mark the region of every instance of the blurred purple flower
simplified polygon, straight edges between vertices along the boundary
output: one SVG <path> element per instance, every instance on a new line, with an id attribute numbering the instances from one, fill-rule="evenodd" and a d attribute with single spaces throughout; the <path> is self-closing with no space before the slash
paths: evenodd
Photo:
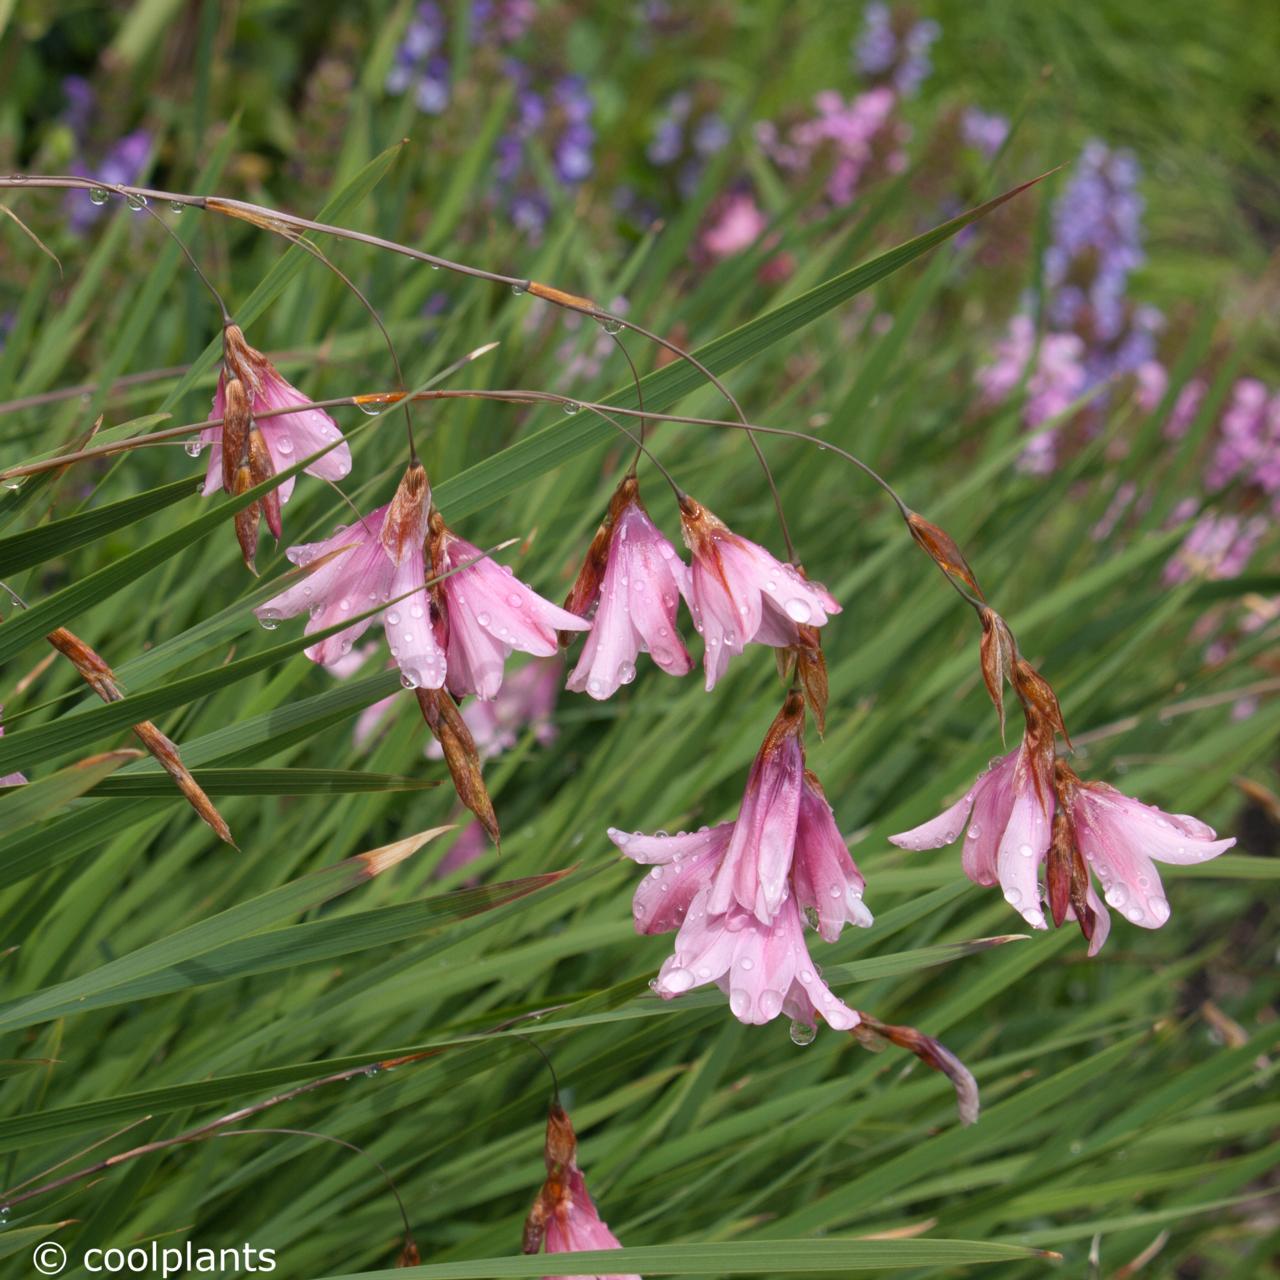
<path id="1" fill-rule="evenodd" d="M 121 137 L 98 163 L 90 165 L 80 160 L 73 161 L 68 170 L 77 176 L 94 179 L 109 187 L 134 183 L 143 174 L 152 146 L 152 136 L 147 129 L 139 129 Z M 99 219 L 108 206 L 93 204 L 85 191 L 69 191 L 67 203 L 69 224 L 73 231 L 83 233 Z"/>
<path id="2" fill-rule="evenodd" d="M 1057 328 L 1087 328 L 1094 342 L 1110 342 L 1120 337 L 1126 321 L 1125 302 L 1129 275 L 1143 260 L 1141 225 L 1144 203 L 1137 190 L 1140 170 L 1131 151 L 1110 149 L 1096 140 L 1087 144 L 1068 184 L 1053 209 L 1053 240 L 1046 251 L 1044 263 L 1050 318 Z"/>
<path id="3" fill-rule="evenodd" d="M 1006 118 L 996 114 L 987 113 L 978 108 L 970 107 L 965 110 L 961 120 L 961 134 L 965 144 L 981 152 L 988 157 L 993 157 L 1003 145 L 1009 130 L 1009 124 Z"/>
<path id="4" fill-rule="evenodd" d="M 516 119 L 511 129 L 499 138 L 495 152 L 495 169 L 499 201 L 504 205 L 513 224 L 530 239 L 538 239 L 550 215 L 551 202 L 530 159 L 530 150 L 537 142 L 551 157 L 553 175 L 561 185 L 572 189 L 590 177 L 594 167 L 595 128 L 593 124 L 594 102 L 584 78 L 571 75 L 557 78 L 545 92 L 532 87 L 529 68 L 513 61 L 508 64 L 507 73 L 517 84 Z"/>
<path id="5" fill-rule="evenodd" d="M 941 33 L 938 24 L 928 19 L 907 23 L 901 16 L 896 20 L 888 4 L 874 0 L 865 7 L 863 29 L 854 42 L 852 51 L 857 69 L 865 77 L 888 85 L 904 97 L 912 97 L 931 72 L 930 49 Z"/>
<path id="6" fill-rule="evenodd" d="M 682 195 L 690 195 L 700 179 L 707 160 L 725 147 L 730 140 L 730 130 L 723 118 L 707 105 L 696 103 L 693 93 L 682 89 L 667 100 L 646 150 L 648 160 L 657 168 L 676 168 L 676 186 Z"/>
<path id="7" fill-rule="evenodd" d="M 63 79 L 62 88 L 66 103 L 61 118 L 71 131 L 79 144 L 83 146 L 91 124 L 96 105 L 96 95 L 89 81 L 84 77 L 77 75 L 69 75 Z"/>

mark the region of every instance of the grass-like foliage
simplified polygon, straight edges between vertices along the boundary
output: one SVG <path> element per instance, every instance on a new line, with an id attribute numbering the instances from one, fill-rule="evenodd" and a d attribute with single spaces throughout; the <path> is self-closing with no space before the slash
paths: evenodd
<path id="1" fill-rule="evenodd" d="M 13 91 L 0 148 L 3 189 L 0 380 L 0 775 L 25 774 L 0 801 L 0 1275 L 30 1275 L 32 1248 L 259 1247 L 290 1277 L 379 1275 L 401 1260 L 407 1219 L 422 1280 L 607 1268 L 608 1275 L 1045 1274 L 1173 1276 L 1259 1275 L 1277 1239 L 1260 1197 L 1278 1157 L 1274 1090 L 1277 542 L 1269 514 L 1246 572 L 1168 571 L 1205 504 L 1191 503 L 1236 377 L 1275 369 L 1264 246 L 1276 226 L 1270 134 L 1255 120 L 1272 93 L 1266 12 L 1213 21 L 1199 5 L 925 5 L 942 28 L 927 89 L 902 99 L 904 164 L 867 173 L 854 201 L 833 205 L 820 170 L 787 171 L 752 122 L 790 119 L 824 83 L 846 87 L 861 13 L 823 4 L 615 6 L 532 5 L 596 95 L 593 180 L 558 183 L 559 152 L 530 140 L 525 179 L 539 194 L 537 235 L 512 212 L 497 155 L 528 87 L 462 36 L 471 6 L 450 3 L 453 100 L 439 117 L 389 89 L 412 6 L 195 6 L 136 0 L 63 21 L 0 4 L 0 64 Z M 635 934 L 630 898 L 645 871 L 621 856 L 605 831 L 691 830 L 735 817 L 748 771 L 787 691 L 770 648 L 750 644 L 708 694 L 700 670 L 673 680 L 648 661 L 606 701 L 562 689 L 546 714 L 517 725 L 482 769 L 502 844 L 458 866 L 475 830 L 381 634 L 363 667 L 338 679 L 304 655 L 303 619 L 254 616 L 305 574 L 283 553 L 392 500 L 409 459 L 399 390 L 419 394 L 408 414 L 434 502 L 452 529 L 561 602 L 640 439 L 682 489 L 785 561 L 764 455 L 800 561 L 844 607 L 821 631 L 830 691 L 823 737 L 809 720 L 806 753 L 862 874 L 875 925 L 809 944 L 823 979 L 848 1006 L 943 1041 L 978 1077 L 982 1118 L 961 1127 L 950 1082 L 898 1048 L 828 1028 L 742 1025 L 713 985 L 664 1000 L 649 987 L 673 940 Z M 1172 919 L 1140 930 L 1119 911 L 1096 958 L 1075 925 L 1032 931 L 996 892 L 964 879 L 958 845 L 911 853 L 887 839 L 932 817 L 1020 739 L 1028 686 L 1006 691 L 1007 746 L 984 684 L 974 594 L 983 592 L 1059 696 L 1077 772 L 1239 838 L 1229 854 L 1162 870 Z M 1149 256 L 1130 288 L 1164 310 L 1161 393 L 1144 405 L 1129 370 L 1073 390 L 1039 428 L 1061 442 L 1051 468 L 1027 468 L 1032 371 L 998 404 L 976 378 L 1019 308 L 1052 331 L 1045 250 L 1081 144 L 1092 135 L 1135 147 L 1147 171 Z M 224 359 L 217 293 L 250 342 L 342 426 L 354 464 L 339 486 L 296 473 L 279 544 L 262 528 L 252 577 L 242 555 L 245 523 L 286 472 L 202 498 L 207 455 L 190 457 Z M 542 1183 L 550 1074 L 552 1064 L 595 1203 L 625 1249 L 567 1260 L 520 1256 L 522 1225 Z M 685 82 L 710 86 L 732 137 L 667 204 L 644 154 L 652 117 Z M 60 78 L 91 67 L 114 137 L 145 119 L 150 147 L 134 174 L 49 185 L 39 176 L 80 172 Z M 945 154 L 957 111 L 977 98 L 1012 118 L 1004 144 L 956 168 Z M 739 253 L 711 253 L 706 230 L 748 185 L 764 223 Z M 648 456 L 638 468 L 652 519 L 680 547 L 678 503 Z M 338 236 L 200 199 L 215 194 L 345 230 Z M 934 534 L 903 525 L 909 510 L 948 530 L 981 584 Z M 626 186 L 661 208 L 621 219 L 610 191 Z M 1180 431 L 1165 429 L 1194 383 L 1202 396 Z M 892 483 L 902 509 L 847 452 Z"/>

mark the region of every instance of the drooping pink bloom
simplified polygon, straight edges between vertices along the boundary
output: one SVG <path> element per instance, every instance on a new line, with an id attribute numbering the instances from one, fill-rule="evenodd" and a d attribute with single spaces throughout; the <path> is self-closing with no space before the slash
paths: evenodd
<path id="1" fill-rule="evenodd" d="M 838 1000 L 821 980 L 808 954 L 800 911 L 810 913 L 824 939 L 834 942 L 846 922 L 868 927 L 873 918 L 861 899 L 866 884 L 850 856 L 815 777 L 805 771 L 799 738 L 804 706 L 793 694 L 772 727 L 750 774 L 739 819 L 693 833 L 649 836 L 610 829 L 609 837 L 626 856 L 653 869 L 637 888 L 632 909 L 638 932 L 648 934 L 678 930 L 673 955 L 663 964 L 654 989 L 666 999 L 713 981 L 729 995 L 732 1012 L 744 1023 L 764 1023 L 783 1013 L 812 1027 L 817 1014 L 839 1030 L 857 1025 L 858 1014 Z"/>
<path id="2" fill-rule="evenodd" d="M 405 687 L 441 688 L 446 678 L 445 653 L 434 632 L 426 590 L 423 548 L 428 497 L 425 474 L 418 465 L 408 469 L 393 501 L 319 542 L 290 547 L 285 554 L 301 567 L 325 556 L 332 557 L 316 571 L 254 610 L 260 621 L 269 626 L 308 610 L 307 635 L 332 626 L 382 604 L 387 607 L 305 649 L 311 660 L 327 665 L 340 662 L 374 621 L 380 620 Z"/>
<path id="3" fill-rule="evenodd" d="M 447 660 L 447 686 L 456 698 L 471 694 L 492 700 L 502 685 L 505 660 L 515 650 L 546 658 L 557 653 L 557 631 L 590 631 L 591 623 L 550 603 L 516 578 L 510 567 L 500 565 L 446 527 L 437 512 L 431 515 L 432 571 L 442 578 L 440 589 L 445 602 L 448 621 Z"/>
<path id="4" fill-rule="evenodd" d="M 584 1177 L 578 1168 L 572 1167 L 567 1171 L 568 1193 L 548 1219 L 546 1230 L 546 1252 L 559 1254 L 607 1249 L 621 1249 L 621 1244 L 601 1218 L 586 1187 Z M 596 1278 L 598 1280 L 640 1280 L 640 1276 L 617 1273 Z M 545 1280 L 570 1280 L 570 1277 L 546 1277 Z"/>
<path id="5" fill-rule="evenodd" d="M 673 546 L 654 525 L 640 499 L 635 478 L 628 475 L 618 487 L 565 606 L 576 615 L 589 616 L 594 607 L 594 622 L 567 687 L 602 701 L 635 678 L 637 655 L 646 651 L 661 670 L 675 676 L 687 675 L 693 664 L 677 628 L 676 617 L 680 597 L 689 598 L 689 572 Z"/>
<path id="6" fill-rule="evenodd" d="M 1025 741 L 1016 750 L 993 762 L 961 799 L 936 818 L 906 832 L 888 837 L 897 846 L 917 851 L 950 845 L 969 824 L 962 852 L 962 868 L 970 880 L 981 886 L 1001 885 L 1005 898 L 1034 929 L 1048 927 L 1040 904 L 1039 875 L 1049 848 L 1054 807 L 1050 758 L 1029 748 Z"/>
<path id="7" fill-rule="evenodd" d="M 751 642 L 786 648 L 801 643 L 799 626 L 820 627 L 842 608 L 823 586 L 804 577 L 795 567 L 778 562 L 766 549 L 730 531 L 713 513 L 687 497 L 681 497 L 681 515 L 684 538 L 692 553 L 689 602 L 697 630 L 703 635 L 706 688 L 709 692 L 723 675 L 732 655 L 741 654 L 746 644 Z"/>
<path id="8" fill-rule="evenodd" d="M 310 403 L 310 399 L 286 381 L 267 357 L 249 345 L 237 325 L 228 325 L 224 337 L 224 367 L 220 373 L 210 417 L 222 419 L 226 411 L 226 384 L 228 376 L 240 378 L 250 394 L 250 407 L 276 473 L 342 438 L 334 419 L 321 409 L 309 409 L 257 419 L 258 414 Z M 330 481 L 339 481 L 350 473 L 352 462 L 350 447 L 343 441 L 306 468 L 306 473 Z M 205 427 L 199 438 L 201 446 L 212 445 L 203 493 L 207 496 L 223 488 L 222 426 Z M 292 477 L 281 484 L 277 491 L 281 502 L 287 501 L 295 484 Z"/>
<path id="9" fill-rule="evenodd" d="M 1235 838 L 1218 840 L 1212 827 L 1189 815 L 1170 814 L 1126 796 L 1104 782 L 1081 782 L 1072 776 L 1063 794 L 1085 861 L 1103 889 L 1105 902 L 1135 925 L 1156 930 L 1167 922 L 1171 913 L 1154 860 L 1173 865 L 1190 865 L 1210 860 L 1236 844 Z"/>
<path id="10" fill-rule="evenodd" d="M 25 784 L 28 780 L 25 775 L 20 772 L 16 772 L 11 774 L 0 777 L 0 787 L 5 787 Z M 4 728 L 2 723 L 0 723 L 0 737 L 4 736 Z M 3 713 L 3 706 L 0 706 L 0 717 Z"/>
<path id="11" fill-rule="evenodd" d="M 890 838 L 898 846 L 919 851 L 953 843 L 968 824 L 961 862 L 966 875 L 978 885 L 1001 884 L 1006 898 L 1034 928 L 1046 928 L 1040 880 L 1056 829 L 1070 857 L 1077 849 L 1103 888 L 1106 902 L 1143 928 L 1159 928 L 1171 914 L 1151 859 L 1180 864 L 1206 861 L 1234 845 L 1235 839 L 1215 840 L 1212 829 L 1188 815 L 1171 815 L 1127 797 L 1103 783 L 1082 783 L 1060 759 L 1054 763 L 1025 744 L 994 762 L 961 799 L 932 821 Z M 1100 899 L 1082 871 L 1084 899 L 1095 918 L 1089 925 L 1089 955 L 1096 955 L 1107 938 L 1111 923 Z M 1074 906 L 1065 913 L 1069 919 L 1078 917 Z"/>
<path id="12" fill-rule="evenodd" d="M 577 1142 L 571 1121 L 557 1098 L 549 1109 L 544 1153 L 547 1175 L 525 1223 L 523 1237 L 523 1253 L 537 1254 L 545 1241 L 546 1253 L 569 1253 L 622 1248 L 621 1244 L 602 1220 L 586 1187 L 585 1180 L 577 1162 Z M 596 1280 L 641 1280 L 639 1276 L 615 1273 L 607 1276 L 596 1276 Z M 544 1277 L 544 1280 L 570 1280 L 566 1277 Z"/>

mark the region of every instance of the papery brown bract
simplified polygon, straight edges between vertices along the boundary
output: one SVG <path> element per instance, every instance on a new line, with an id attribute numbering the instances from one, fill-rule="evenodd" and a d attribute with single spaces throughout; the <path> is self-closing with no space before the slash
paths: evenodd
<path id="1" fill-rule="evenodd" d="M 223 841 L 235 847 L 235 842 L 224 819 L 182 761 L 178 747 L 150 721 L 143 721 L 132 726 L 134 733 L 173 780 L 196 813 Z M 71 661 L 87 685 L 105 702 L 120 702 L 125 697 L 111 668 L 100 655 L 77 636 L 65 628 L 58 628 L 46 637 L 52 647 Z"/>
<path id="2" fill-rule="evenodd" d="M 949 577 L 961 580 L 980 600 L 985 598 L 975 576 L 958 545 L 946 531 L 913 511 L 907 518 L 908 528 L 915 541 Z"/>
<path id="3" fill-rule="evenodd" d="M 998 713 L 1002 742 L 1005 734 L 1004 683 L 1013 679 L 1012 664 L 1016 655 L 1016 642 L 1005 620 L 992 609 L 984 608 L 980 615 L 982 634 L 980 645 L 980 660 L 983 679 L 992 702 Z"/>
<path id="4" fill-rule="evenodd" d="M 439 743 L 459 799 L 477 818 L 495 844 L 500 846 L 500 830 L 491 799 L 483 780 L 481 758 L 473 737 L 455 702 L 447 690 L 418 687 L 414 691 L 428 728 Z"/>
<path id="5" fill-rule="evenodd" d="M 861 1041 L 868 1036 L 880 1037 L 912 1053 L 932 1069 L 947 1076 L 955 1087 L 957 1107 L 962 1125 L 968 1126 L 977 1122 L 980 1108 L 979 1090 L 973 1075 L 960 1059 L 940 1042 L 910 1026 L 887 1024 L 862 1011 L 860 1024 L 854 1030 L 853 1035 Z M 867 1044 L 873 1050 L 878 1046 Z"/>
<path id="6" fill-rule="evenodd" d="M 249 396 L 242 381 L 236 377 L 226 382 L 224 394 L 223 423 L 221 438 L 221 471 L 223 488 L 233 493 L 237 470 L 248 455 L 249 432 L 252 424 Z"/>
<path id="7" fill-rule="evenodd" d="M 621 1244 L 600 1217 L 577 1163 L 577 1141 L 569 1118 L 557 1099 L 549 1110 L 544 1150 L 547 1176 L 526 1219 L 522 1234 L 522 1253 L 535 1255 L 545 1242 L 548 1254 L 622 1248 Z M 597 1274 L 596 1280 L 641 1280 L 639 1276 L 614 1273 L 602 1275 Z M 545 1280 L 567 1280 L 563 1277 L 546 1277 Z"/>

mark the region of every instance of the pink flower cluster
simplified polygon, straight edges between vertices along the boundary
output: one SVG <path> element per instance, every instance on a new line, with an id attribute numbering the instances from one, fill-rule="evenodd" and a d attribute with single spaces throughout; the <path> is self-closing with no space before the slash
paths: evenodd
<path id="1" fill-rule="evenodd" d="M 1272 517 L 1280 517 L 1280 393 L 1271 394 L 1265 384 L 1254 378 L 1242 378 L 1235 383 L 1230 401 L 1218 424 L 1218 439 L 1205 476 L 1206 487 L 1211 491 L 1220 490 L 1234 481 L 1254 486 L 1270 501 Z"/>
<path id="2" fill-rule="evenodd" d="M 846 101 L 840 93 L 830 89 L 814 96 L 815 114 L 781 131 L 773 122 L 762 122 L 756 127 L 757 140 L 776 165 L 790 174 L 807 174 L 825 159 L 831 163 L 824 190 L 829 202 L 838 209 L 851 203 L 873 164 L 892 174 L 904 171 L 907 163 L 904 147 L 910 133 L 896 114 L 897 94 L 885 85 L 868 90 Z"/>
<path id="3" fill-rule="evenodd" d="M 1271 525 L 1265 516 L 1246 516 L 1206 511 L 1191 528 L 1182 544 L 1165 566 L 1163 575 L 1165 583 L 1172 584 L 1198 577 L 1220 580 L 1235 578 L 1243 572 Z M 1187 517 L 1197 504 L 1193 500 L 1181 506 L 1174 516 Z"/>
<path id="4" fill-rule="evenodd" d="M 953 843 L 968 826 L 962 849 L 962 870 L 976 885 L 1001 887 L 1007 900 L 1034 929 L 1047 928 L 1043 903 L 1048 903 L 1054 887 L 1040 888 L 1058 822 L 1068 832 L 1103 889 L 1106 903 L 1142 928 L 1159 929 L 1171 914 L 1154 861 L 1183 866 L 1210 860 L 1235 844 L 1235 839 L 1218 840 L 1210 827 L 1190 815 L 1172 815 L 1130 798 L 1101 782 L 1083 782 L 1025 742 L 1015 751 L 993 762 L 963 797 L 935 819 L 889 838 L 904 849 L 925 850 Z M 1095 918 L 1089 925 L 1089 955 L 1098 954 L 1110 931 L 1110 916 L 1090 882 L 1083 896 Z M 1066 918 L 1077 918 L 1074 906 L 1066 909 Z"/>
<path id="5" fill-rule="evenodd" d="M 744 1023 L 765 1023 L 783 1014 L 810 1028 L 819 1016 L 838 1030 L 858 1025 L 859 1014 L 839 1000 L 823 981 L 809 955 L 801 912 L 809 913 L 823 939 L 834 942 L 847 922 L 868 928 L 873 918 L 863 902 L 865 882 L 850 856 L 816 778 L 805 769 L 801 733 L 805 710 L 794 693 L 773 725 L 751 769 L 737 819 L 692 833 L 644 835 L 610 828 L 609 837 L 626 856 L 653 869 L 636 890 L 632 908 L 637 930 L 644 934 L 677 931 L 673 955 L 663 964 L 653 989 L 668 999 L 712 982 L 728 994 L 731 1011 Z"/>
<path id="6" fill-rule="evenodd" d="M 1004 402 L 1026 377 L 1026 404 L 1023 421 L 1033 429 L 1064 413 L 1084 391 L 1087 379 L 1084 342 L 1077 334 L 1050 332 L 1042 336 L 1037 350 L 1034 321 L 1028 314 L 1018 314 L 1012 320 L 1006 337 L 996 344 L 994 361 L 980 369 L 975 377 L 985 406 L 992 407 Z M 1057 462 L 1058 431 L 1046 429 L 1029 442 L 1020 459 L 1020 468 L 1036 475 L 1052 472 Z"/>

